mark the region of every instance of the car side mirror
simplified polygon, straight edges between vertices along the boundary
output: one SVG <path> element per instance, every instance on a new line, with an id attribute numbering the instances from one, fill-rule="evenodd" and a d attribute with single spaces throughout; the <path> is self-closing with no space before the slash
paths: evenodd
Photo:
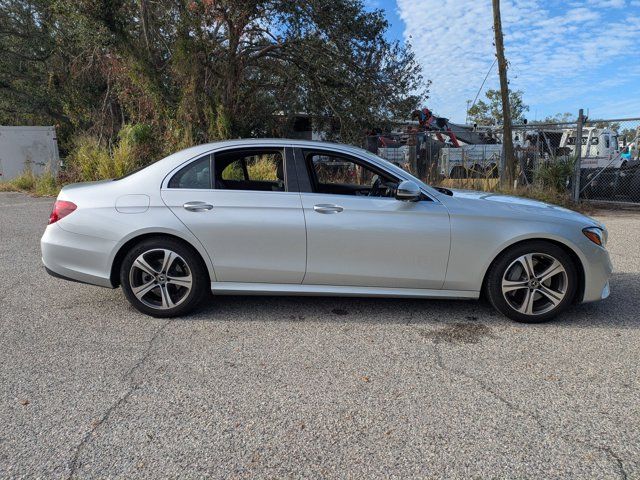
<path id="1" fill-rule="evenodd" d="M 395 196 L 396 199 L 401 201 L 414 202 L 419 201 L 421 197 L 421 192 L 419 186 L 414 182 L 409 180 L 405 180 L 400 183 L 397 188 Z"/>

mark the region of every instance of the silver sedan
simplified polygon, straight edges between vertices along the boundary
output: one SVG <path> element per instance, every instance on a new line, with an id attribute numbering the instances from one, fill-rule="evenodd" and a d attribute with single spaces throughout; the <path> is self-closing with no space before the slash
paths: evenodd
<path id="1" fill-rule="evenodd" d="M 497 310 L 516 321 L 539 322 L 551 319 L 573 304 L 607 298 L 612 267 L 606 248 L 607 232 L 602 223 L 563 208 L 521 198 L 430 187 L 403 170 L 364 150 L 337 144 L 287 140 L 236 140 L 192 147 L 169 156 L 122 179 L 65 186 L 58 196 L 41 243 L 43 261 L 47 271 L 55 276 L 109 288 L 121 287 L 128 300 L 140 311 L 161 318 L 189 313 L 210 294 L 311 295 L 477 299 L 484 294 Z"/>

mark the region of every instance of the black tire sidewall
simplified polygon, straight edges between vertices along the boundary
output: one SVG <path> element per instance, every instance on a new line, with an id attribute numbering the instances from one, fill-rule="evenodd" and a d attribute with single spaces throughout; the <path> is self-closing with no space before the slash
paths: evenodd
<path id="1" fill-rule="evenodd" d="M 120 283 L 123 291 L 128 300 L 138 311 L 151 316 L 161 318 L 166 318 L 184 315 L 192 311 L 199 306 L 209 290 L 208 275 L 202 261 L 192 248 L 179 241 L 169 238 L 158 237 L 144 240 L 137 244 L 125 255 L 120 268 Z M 144 304 L 132 293 L 129 277 L 129 272 L 133 263 L 140 254 L 153 249 L 169 249 L 181 256 L 187 264 L 192 274 L 192 288 L 186 299 L 179 305 L 173 308 L 165 310 L 158 310 Z"/>
<path id="2" fill-rule="evenodd" d="M 486 293 L 492 305 L 499 311 L 512 320 L 523 323 L 540 323 L 552 320 L 568 308 L 573 302 L 577 290 L 578 280 L 577 269 L 571 256 L 562 248 L 550 242 L 544 241 L 531 241 L 514 246 L 502 253 L 493 263 L 487 276 Z M 549 255 L 561 262 L 567 274 L 568 285 L 565 297 L 556 308 L 544 314 L 532 316 L 520 313 L 508 304 L 502 293 L 502 278 L 507 268 L 519 257 L 529 253 L 540 253 Z"/>

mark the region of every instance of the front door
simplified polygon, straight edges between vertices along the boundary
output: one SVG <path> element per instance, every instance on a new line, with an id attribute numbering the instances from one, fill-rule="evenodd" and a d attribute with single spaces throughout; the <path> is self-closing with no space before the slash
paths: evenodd
<path id="1" fill-rule="evenodd" d="M 176 173 L 162 192 L 162 199 L 176 215 L 204 245 L 212 259 L 217 281 L 222 282 L 247 282 L 300 284 L 304 276 L 306 259 L 306 231 L 299 193 L 288 191 L 290 181 L 294 176 L 286 173 L 285 148 L 269 148 L 233 149 L 206 156 L 191 163 Z"/>
<path id="2" fill-rule="evenodd" d="M 303 192 L 301 196 L 307 227 L 307 270 L 303 284 L 434 289 L 442 289 L 445 278 L 450 246 L 450 228 L 448 211 L 441 203 L 426 198 L 417 202 L 407 202 L 396 200 L 393 195 L 399 179 L 358 158 L 331 151 L 310 150 L 298 152 L 298 168 L 307 171 L 311 185 L 310 192 Z"/>

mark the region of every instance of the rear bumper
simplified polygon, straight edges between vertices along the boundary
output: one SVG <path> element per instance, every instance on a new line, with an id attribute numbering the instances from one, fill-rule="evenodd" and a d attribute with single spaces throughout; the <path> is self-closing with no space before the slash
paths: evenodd
<path id="1" fill-rule="evenodd" d="M 42 262 L 49 273 L 60 278 L 110 288 L 114 288 L 111 282 L 111 254 L 116 246 L 116 242 L 95 237 L 67 232 L 57 225 L 53 224 L 48 226 L 41 240 Z"/>

